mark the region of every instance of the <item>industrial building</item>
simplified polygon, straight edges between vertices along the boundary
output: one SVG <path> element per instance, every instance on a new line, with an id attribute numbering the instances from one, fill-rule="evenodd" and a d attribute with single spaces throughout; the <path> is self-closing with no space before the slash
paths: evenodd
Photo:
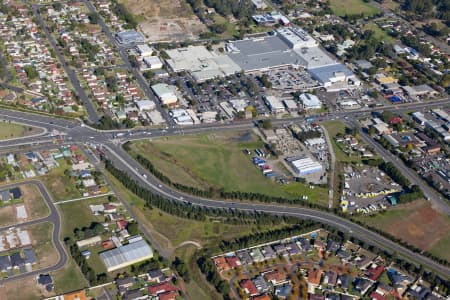
<path id="1" fill-rule="evenodd" d="M 122 45 L 126 45 L 131 46 L 136 44 L 143 43 L 145 42 L 144 37 L 141 33 L 134 30 L 128 30 L 117 33 L 115 37 L 118 43 Z"/>
<path id="2" fill-rule="evenodd" d="M 143 57 L 147 56 L 151 56 L 154 50 L 146 44 L 141 44 L 143 45 L 137 45 L 136 48 L 135 48 L 138 54 Z"/>
<path id="3" fill-rule="evenodd" d="M 138 241 L 125 245 L 100 253 L 100 257 L 103 261 L 106 267 L 108 272 L 111 272 L 128 266 L 145 260 L 153 258 L 153 252 L 151 248 L 145 240 L 138 240 Z"/>
<path id="4" fill-rule="evenodd" d="M 288 28 L 281 28 L 276 31 L 277 35 L 292 49 L 297 49 L 306 48 L 317 47 L 318 45 L 317 41 L 306 32 L 302 29 L 298 27 L 290 27 Z"/>
<path id="5" fill-rule="evenodd" d="M 151 88 L 163 105 L 172 106 L 176 104 L 178 100 L 178 99 L 175 93 L 175 87 L 169 85 L 164 83 L 157 83 L 159 84 L 152 85 Z"/>
<path id="6" fill-rule="evenodd" d="M 301 58 L 298 54 L 291 50 L 287 44 L 277 35 L 267 35 L 262 37 L 233 41 L 226 44 L 226 49 L 229 53 L 228 55 L 240 68 L 246 72 L 264 71 L 285 66 L 292 66 L 297 68 L 306 66 L 306 61 Z"/>
<path id="7" fill-rule="evenodd" d="M 177 125 L 193 125 L 194 123 L 192 118 L 189 114 L 187 110 L 183 109 L 174 109 L 169 111 L 169 115 L 174 121 Z"/>
<path id="8" fill-rule="evenodd" d="M 95 245 L 101 243 L 102 240 L 100 236 L 98 234 L 97 236 L 93 236 L 93 237 L 77 241 L 76 243 L 79 249 L 80 248 L 87 247 Z"/>
<path id="9" fill-rule="evenodd" d="M 155 109 L 156 106 L 154 102 L 150 100 L 141 100 L 136 102 L 136 105 L 140 112 L 141 111 L 147 111 Z"/>
<path id="10" fill-rule="evenodd" d="M 318 97 L 314 95 L 308 93 L 304 93 L 300 95 L 300 99 L 303 105 L 303 107 L 305 110 L 316 109 L 320 109 L 322 105 L 322 104 Z"/>
<path id="11" fill-rule="evenodd" d="M 148 68 L 152 70 L 157 69 L 161 69 L 163 66 L 163 64 L 161 60 L 156 56 L 145 56 L 144 58 L 143 56 L 143 61 Z"/>
<path id="12" fill-rule="evenodd" d="M 297 102 L 295 100 L 291 99 L 284 99 L 283 102 L 288 112 L 294 112 L 298 110 Z"/>
<path id="13" fill-rule="evenodd" d="M 185 48 L 179 48 L 170 50 L 166 50 L 166 52 L 169 57 L 166 61 L 169 68 L 174 72 L 178 72 L 185 71 L 189 72 L 196 81 L 201 82 L 218 77 L 222 77 L 231 75 L 240 72 L 240 67 L 235 63 L 228 56 L 208 51 L 205 46 L 190 46 Z"/>
<path id="14" fill-rule="evenodd" d="M 285 112 L 284 106 L 280 99 L 274 96 L 265 96 L 264 98 L 266 104 L 273 114 L 281 113 Z"/>
<path id="15" fill-rule="evenodd" d="M 305 158 L 293 159 L 287 159 L 293 168 L 296 173 L 300 176 L 303 176 L 314 173 L 321 172 L 323 168 L 321 164 L 316 161 L 315 161 L 308 157 L 303 157 Z"/>
<path id="16" fill-rule="evenodd" d="M 337 91 L 354 87 L 359 86 L 360 82 L 350 70 L 344 65 L 339 63 L 324 50 L 320 48 L 316 40 L 305 31 L 298 27 L 287 27 L 278 29 L 270 34 L 229 42 L 225 46 L 229 58 L 235 62 L 243 71 L 247 72 L 266 71 L 282 67 L 305 68 L 313 78 L 329 91 Z"/>
<path id="17" fill-rule="evenodd" d="M 307 70 L 313 78 L 321 83 L 321 85 L 327 89 L 327 91 L 338 91 L 343 89 L 349 86 L 360 86 L 361 83 L 351 71 L 345 66 L 341 64 L 335 64 L 326 66 L 309 69 Z"/>

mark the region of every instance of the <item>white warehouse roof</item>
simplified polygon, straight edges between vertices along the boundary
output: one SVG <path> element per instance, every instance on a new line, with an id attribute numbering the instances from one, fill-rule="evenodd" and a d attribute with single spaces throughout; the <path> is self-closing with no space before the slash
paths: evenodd
<path id="1" fill-rule="evenodd" d="M 151 110 L 155 109 L 156 106 L 154 102 L 150 100 L 139 100 L 141 101 L 137 101 L 136 104 L 140 111 L 147 110 Z"/>
<path id="2" fill-rule="evenodd" d="M 322 165 L 316 161 L 315 161 L 308 157 L 304 158 L 303 158 L 291 161 L 292 165 L 299 175 L 305 175 L 322 171 Z"/>
<path id="3" fill-rule="evenodd" d="M 174 72 L 189 71 L 194 78 L 198 81 L 203 81 L 217 77 L 222 77 L 234 74 L 240 71 L 240 67 L 227 56 L 222 54 L 217 54 L 207 50 L 205 46 L 191 46 L 184 48 L 179 48 L 165 51 L 170 58 L 165 61 Z"/>
<path id="4" fill-rule="evenodd" d="M 100 253 L 100 256 L 107 268 L 107 271 L 110 272 L 133 264 L 153 257 L 153 252 L 149 245 L 147 244 L 145 240 L 139 240 L 139 241 L 115 248 L 111 250 Z"/>
<path id="5" fill-rule="evenodd" d="M 300 100 L 301 100 L 303 104 L 305 109 L 320 109 L 322 104 L 318 97 L 312 94 L 306 93 L 304 93 L 300 95 Z"/>
<path id="6" fill-rule="evenodd" d="M 274 96 L 265 96 L 266 102 L 268 106 L 269 106 L 271 111 L 275 113 L 284 111 L 284 106 L 280 99 Z"/>

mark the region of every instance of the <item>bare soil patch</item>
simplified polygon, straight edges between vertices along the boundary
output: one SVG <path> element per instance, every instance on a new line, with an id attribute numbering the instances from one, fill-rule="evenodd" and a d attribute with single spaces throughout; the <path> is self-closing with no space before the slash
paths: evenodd
<path id="1" fill-rule="evenodd" d="M 199 34 L 207 30 L 206 27 L 193 12 L 189 4 L 183 0 L 121 0 L 129 10 L 133 14 L 139 19 L 139 28 L 149 40 L 153 42 L 158 41 L 173 41 L 189 39 L 196 39 Z"/>
<path id="2" fill-rule="evenodd" d="M 48 293 L 44 290 L 39 288 L 36 283 L 35 279 L 32 275 L 31 277 L 27 277 L 19 280 L 10 281 L 7 283 L 0 286 L 0 299 L 4 299 L 8 300 L 19 299 L 27 300 L 36 299 L 43 299 L 53 295 L 53 294 Z"/>
<path id="3" fill-rule="evenodd" d="M 393 223 L 388 229 L 388 232 L 424 250 L 428 250 L 437 242 L 443 238 L 450 230 L 450 225 L 448 220 L 443 216 L 434 210 L 428 203 L 417 208 L 418 209 L 406 218 Z"/>

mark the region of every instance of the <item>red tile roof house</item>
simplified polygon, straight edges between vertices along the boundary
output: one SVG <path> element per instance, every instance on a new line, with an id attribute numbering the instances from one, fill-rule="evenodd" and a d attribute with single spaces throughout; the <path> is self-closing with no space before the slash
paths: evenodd
<path id="1" fill-rule="evenodd" d="M 370 298 L 374 300 L 386 300 L 388 299 L 383 296 L 374 291 L 375 292 L 373 292 L 370 294 Z"/>
<path id="2" fill-rule="evenodd" d="M 366 271 L 365 273 L 368 278 L 373 281 L 378 281 L 376 280 L 380 277 L 384 270 L 385 269 L 384 266 L 380 265 L 372 264 Z"/>
<path id="3" fill-rule="evenodd" d="M 316 286 L 320 285 L 322 273 L 323 273 L 321 269 L 310 269 L 308 272 L 307 282 L 312 285 L 315 286 Z"/>
<path id="4" fill-rule="evenodd" d="M 268 281 L 272 283 L 274 285 L 280 284 L 286 282 L 287 282 L 287 277 L 285 273 L 278 270 L 273 270 L 263 274 L 264 278 Z"/>
<path id="5" fill-rule="evenodd" d="M 248 279 L 245 279 L 240 282 L 240 284 L 241 288 L 250 296 L 254 296 L 258 295 L 258 291 L 256 287 L 252 281 Z"/>
<path id="6" fill-rule="evenodd" d="M 392 125 L 398 124 L 403 122 L 402 118 L 398 116 L 395 116 L 391 118 L 390 123 Z"/>
<path id="7" fill-rule="evenodd" d="M 104 213 L 116 213 L 117 211 L 117 209 L 115 205 L 112 205 L 108 203 L 105 203 L 104 205 L 103 203 Z"/>
<path id="8" fill-rule="evenodd" d="M 158 300 L 175 300 L 178 295 L 178 291 L 168 291 L 170 292 L 165 292 L 161 294 L 158 295 Z"/>
<path id="9" fill-rule="evenodd" d="M 222 271 L 226 271 L 230 269 L 230 265 L 227 262 L 224 256 L 214 257 L 213 261 L 216 267 L 219 272 Z"/>
<path id="10" fill-rule="evenodd" d="M 174 286 L 167 282 L 163 282 L 165 283 L 162 283 L 148 287 L 148 291 L 150 295 L 157 295 L 165 293 L 174 291 L 178 291 L 177 287 Z"/>
<path id="11" fill-rule="evenodd" d="M 126 229 L 126 228 L 128 224 L 129 223 L 125 220 L 121 219 L 122 220 L 118 220 L 117 223 L 118 229 L 119 231 L 125 229 Z"/>
<path id="12" fill-rule="evenodd" d="M 225 259 L 228 264 L 231 268 L 235 268 L 241 265 L 241 263 L 237 257 L 235 256 L 229 256 L 225 257 Z"/>

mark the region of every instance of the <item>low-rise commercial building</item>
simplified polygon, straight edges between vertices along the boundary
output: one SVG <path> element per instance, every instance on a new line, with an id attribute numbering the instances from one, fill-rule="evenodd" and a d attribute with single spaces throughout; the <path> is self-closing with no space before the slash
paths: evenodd
<path id="1" fill-rule="evenodd" d="M 304 157 L 304 158 L 289 160 L 289 161 L 292 166 L 294 170 L 299 176 L 303 176 L 314 173 L 321 172 L 323 168 L 321 164 L 308 157 Z"/>
<path id="2" fill-rule="evenodd" d="M 175 93 L 175 87 L 169 86 L 168 84 L 162 83 L 157 83 L 159 84 L 152 85 L 151 88 L 163 105 L 166 105 L 171 106 L 177 103 L 178 99 Z"/>
<path id="3" fill-rule="evenodd" d="M 284 106 L 280 99 L 274 96 L 264 96 L 267 107 L 268 106 L 272 113 L 276 113 L 274 114 L 285 112 Z"/>
<path id="4" fill-rule="evenodd" d="M 320 109 L 322 105 L 322 104 L 318 97 L 314 95 L 308 93 L 304 93 L 300 95 L 300 99 L 303 105 L 303 107 L 305 110 L 314 109 Z"/>
<path id="5" fill-rule="evenodd" d="M 144 36 L 140 33 L 134 30 L 125 30 L 127 31 L 118 32 L 116 35 L 116 40 L 117 40 L 119 44 L 126 45 L 132 45 L 140 43 L 144 43 Z"/>

